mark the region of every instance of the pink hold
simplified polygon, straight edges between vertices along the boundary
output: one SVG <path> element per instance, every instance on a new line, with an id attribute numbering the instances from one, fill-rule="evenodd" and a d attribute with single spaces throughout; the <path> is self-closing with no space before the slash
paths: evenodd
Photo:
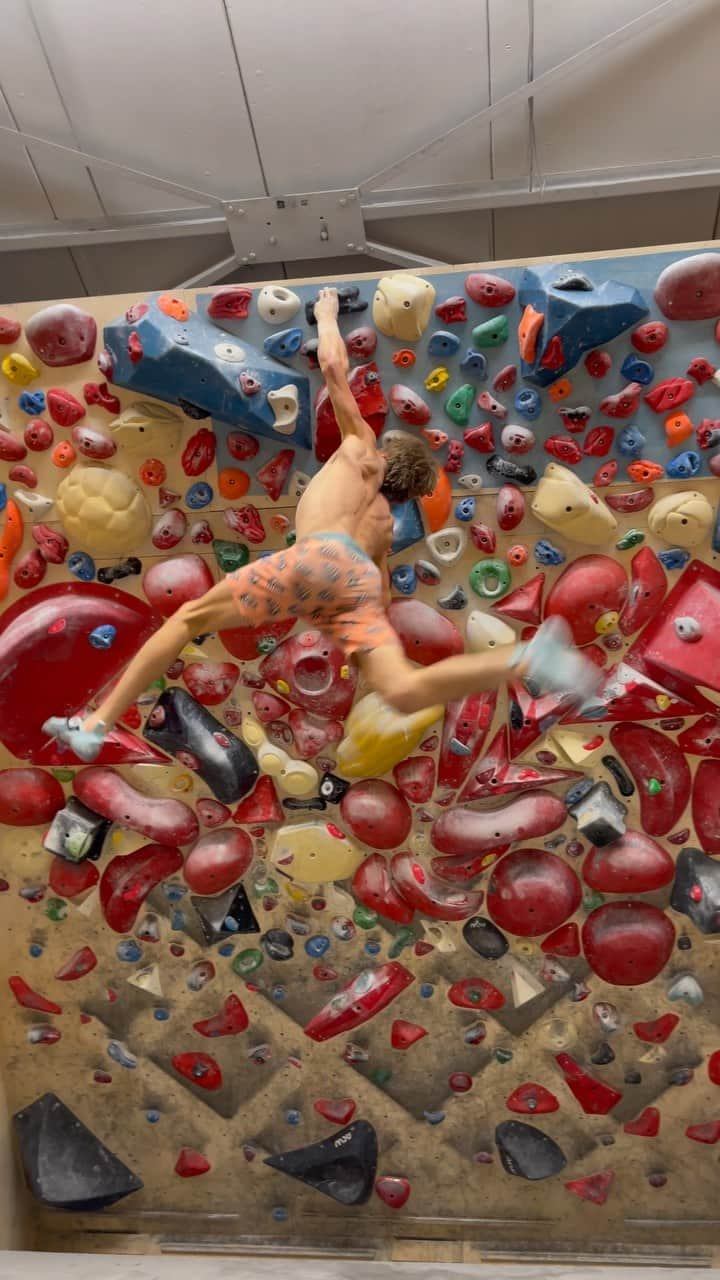
<path id="1" fill-rule="evenodd" d="M 197 555 L 189 554 L 153 564 L 146 572 L 143 579 L 143 588 L 146 596 L 152 606 L 164 617 L 169 617 L 182 605 L 203 595 L 213 586 L 212 576 L 206 563 Z"/>
<path id="2" fill-rule="evenodd" d="M 39 548 L 35 547 L 26 552 L 16 566 L 13 575 L 13 581 L 18 588 L 28 590 L 38 585 L 43 579 L 47 570 L 47 563 Z"/>
<path id="3" fill-rule="evenodd" d="M 244 507 L 226 509 L 224 513 L 225 520 L 230 529 L 244 537 L 253 544 L 260 544 L 265 540 L 266 532 L 259 512 L 253 504 L 248 504 Z"/>
<path id="4" fill-rule="evenodd" d="M 479 408 L 485 412 L 489 413 L 494 417 L 500 420 L 504 420 L 507 416 L 507 408 L 497 400 L 487 390 L 483 390 L 477 397 L 477 404 Z"/>
<path id="5" fill-rule="evenodd" d="M 105 766 L 91 766 L 75 774 L 73 789 L 79 800 L 89 808 L 111 821 L 135 831 L 152 841 L 171 846 L 187 844 L 197 838 L 199 831 L 198 823 L 194 813 L 186 804 L 178 800 L 147 796 L 135 789 L 113 769 Z"/>
<path id="6" fill-rule="evenodd" d="M 377 778 L 353 784 L 343 798 L 341 805 L 341 813 L 343 820 L 350 828 L 357 839 L 376 849 L 387 849 L 396 848 L 406 840 L 412 825 L 412 814 L 406 799 L 390 784 Z"/>
<path id="7" fill-rule="evenodd" d="M 421 601 L 414 599 L 398 599 L 393 601 L 388 610 L 389 621 L 398 635 L 407 657 L 424 666 L 464 651 L 463 638 L 456 626 L 449 620 Z"/>
<path id="8" fill-rule="evenodd" d="M 399 419 L 412 425 L 421 426 L 430 421 L 432 414 L 430 408 L 418 393 L 411 388 L 401 384 L 394 384 L 390 389 L 390 403 L 393 411 Z"/>
<path id="9" fill-rule="evenodd" d="M 34 489 L 37 487 L 38 481 L 37 475 L 33 468 L 24 463 L 19 463 L 12 467 L 9 473 L 9 479 L 17 483 L 24 484 L 27 488 Z"/>
<path id="10" fill-rule="evenodd" d="M 561 799 L 548 792 L 540 790 L 533 794 L 520 796 L 497 809 L 480 811 L 461 807 L 448 810 L 435 819 L 431 832 L 432 844 L 439 852 L 450 855 L 470 856 L 517 841 L 531 839 L 546 835 L 562 826 L 567 817 L 567 811 Z"/>
<path id="11" fill-rule="evenodd" d="M 252 841 L 245 831 L 240 828 L 209 831 L 199 839 L 186 858 L 183 870 L 184 879 L 193 892 L 205 896 L 217 895 L 238 882 L 249 868 L 253 855 Z"/>
<path id="12" fill-rule="evenodd" d="M 338 721 L 318 718 L 299 708 L 294 708 L 289 715 L 289 726 L 293 734 L 295 751 L 303 759 L 311 759 L 330 744 L 336 743 L 343 737 L 343 725 Z"/>
<path id="13" fill-rule="evenodd" d="M 214 829 L 230 819 L 231 811 L 227 806 L 210 797 L 202 797 L 197 801 L 196 810 L 200 823 L 207 828 Z"/>
<path id="14" fill-rule="evenodd" d="M 215 706 L 225 701 L 233 691 L 239 675 L 239 668 L 235 663 L 229 662 L 197 661 L 185 665 L 182 674 L 182 679 L 189 691 L 198 702 L 206 706 Z"/>
<path id="15" fill-rule="evenodd" d="M 35 355 L 45 364 L 51 367 L 64 367 L 81 363 L 93 358 L 97 334 L 97 326 L 93 316 L 70 303 L 57 303 L 36 312 L 25 325 L 26 338 Z"/>
<path id="16" fill-rule="evenodd" d="M 290 704 L 283 699 L 265 690 L 253 692 L 251 696 L 255 715 L 264 724 L 269 723 L 286 715 L 290 710 Z"/>
<path id="17" fill-rule="evenodd" d="M 5 345 L 14 345 L 20 336 L 22 329 L 20 322 L 8 316 L 0 315 L 0 344 Z"/>

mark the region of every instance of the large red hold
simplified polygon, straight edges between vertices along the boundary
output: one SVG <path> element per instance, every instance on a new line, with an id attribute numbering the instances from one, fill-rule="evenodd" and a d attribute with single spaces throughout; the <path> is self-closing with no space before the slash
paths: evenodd
<path id="1" fill-rule="evenodd" d="M 508 853 L 494 866 L 488 886 L 487 907 L 492 920 L 503 930 L 520 936 L 531 937 L 546 933 L 560 926 L 576 911 L 582 897 L 580 883 L 574 871 L 554 853 L 540 848 L 521 848 Z"/>
<path id="2" fill-rule="evenodd" d="M 637 986 L 652 981 L 662 970 L 670 957 L 675 939 L 675 930 L 669 919 L 659 908 L 643 902 L 624 901 L 602 905 L 589 914 L 582 927 L 582 942 L 586 959 L 595 973 L 606 982 L 618 986 Z"/>
<path id="3" fill-rule="evenodd" d="M 652 410 L 657 413 L 671 412 L 690 399 L 695 393 L 695 385 L 693 381 L 687 378 L 677 377 L 664 380 L 652 387 L 645 395 L 645 401 Z"/>
<path id="4" fill-rule="evenodd" d="M 62 981 L 75 981 L 85 976 L 97 966 L 97 957 L 94 952 L 88 945 L 77 950 L 65 964 L 60 967 L 55 974 L 56 979 Z"/>
<path id="5" fill-rule="evenodd" d="M 435 848 L 443 854 L 468 857 L 505 846 L 515 841 L 531 839 L 546 835 L 563 825 L 567 817 L 567 810 L 561 799 L 546 791 L 538 791 L 531 795 L 521 796 L 497 808 L 490 810 L 477 810 L 459 807 L 446 810 L 438 816 L 431 829 L 431 839 Z"/>
<path id="6" fill-rule="evenodd" d="M 464 651 L 463 639 L 456 626 L 428 605 L 417 599 L 398 599 L 393 601 L 388 610 L 388 617 L 400 640 L 407 657 L 418 664 L 425 666 Z"/>
<path id="7" fill-rule="evenodd" d="M 73 783 L 75 793 L 80 801 L 93 811 L 110 820 L 137 832 L 149 840 L 170 846 L 187 844 L 197 838 L 199 831 L 198 823 L 194 813 L 184 802 L 174 799 L 148 796 L 138 791 L 113 769 L 100 766 L 90 766 L 76 774 Z"/>
<path id="8" fill-rule="evenodd" d="M 34 354 L 46 365 L 52 367 L 65 367 L 85 362 L 93 357 L 97 334 L 96 321 L 91 314 L 68 302 L 60 302 L 44 308 L 34 314 L 25 324 L 25 335 Z"/>
<path id="9" fill-rule="evenodd" d="M 446 707 L 438 766 L 438 783 L 440 787 L 458 789 L 465 781 L 470 768 L 476 759 L 483 746 L 494 715 L 497 699 L 497 690 L 467 695 L 464 699 L 451 702 Z"/>
<path id="10" fill-rule="evenodd" d="M 313 1101 L 313 1107 L 316 1112 L 331 1123 L 344 1126 L 350 1123 L 356 1111 L 357 1105 L 353 1099 L 347 1098 L 330 1099 L 325 1097 Z"/>
<path id="11" fill-rule="evenodd" d="M 62 1014 L 62 1008 L 33 990 L 22 977 L 15 975 L 8 978 L 8 984 L 16 1000 L 22 1007 L 36 1011 L 51 1014 Z"/>
<path id="12" fill-rule="evenodd" d="M 329 637 L 317 630 L 308 630 L 292 636 L 282 642 L 261 662 L 260 669 L 264 678 L 273 689 L 307 711 L 326 718 L 345 719 L 352 705 L 357 683 L 357 674 L 354 666 L 347 663 L 343 651 Z"/>
<path id="13" fill-rule="evenodd" d="M 220 704 L 230 696 L 239 676 L 239 670 L 236 664 L 205 661 L 186 663 L 182 673 L 183 682 L 196 700 L 206 707 Z"/>
<path id="14" fill-rule="evenodd" d="M 484 979 L 471 977 L 457 981 L 451 985 L 447 992 L 448 1000 L 456 1007 L 470 1009 L 496 1010 L 504 1006 L 505 998 L 498 988 Z"/>
<path id="15" fill-rule="evenodd" d="M 243 626 L 220 631 L 218 635 L 224 647 L 231 655 L 242 661 L 251 661 L 267 650 L 263 646 L 270 642 L 277 644 L 285 638 L 295 625 L 295 619 L 291 617 L 277 622 L 270 622 L 257 626 Z"/>
<path id="16" fill-rule="evenodd" d="M 181 460 L 184 473 L 190 477 L 195 477 L 204 473 L 214 461 L 216 452 L 216 440 L 215 433 L 208 428 L 200 428 L 188 441 L 182 453 Z"/>
<path id="17" fill-rule="evenodd" d="M 263 466 L 258 469 L 256 476 L 257 481 L 273 501 L 277 501 L 280 497 L 295 456 L 295 451 L 289 448 L 281 450 L 267 461 Z"/>
<path id="18" fill-rule="evenodd" d="M 373 779 L 353 783 L 341 801 L 341 814 L 344 821 L 350 828 L 356 838 L 376 849 L 395 849 L 407 839 L 412 823 L 412 813 L 406 800 L 394 786 L 382 780 Z"/>
<path id="19" fill-rule="evenodd" d="M 74 426 L 79 420 L 85 416 L 86 410 L 84 405 L 70 392 L 63 388 L 53 388 L 48 391 L 46 396 L 48 410 L 53 420 L 57 425 L 68 428 Z"/>
<path id="20" fill-rule="evenodd" d="M 205 561 L 198 555 L 188 554 L 156 561 L 146 572 L 143 579 L 143 590 L 152 607 L 165 618 L 171 616 L 180 606 L 205 594 L 213 585 L 212 575 Z"/>
<path id="21" fill-rule="evenodd" d="M 473 766 L 470 776 L 459 798 L 469 801 L 523 791 L 573 779 L 578 776 L 576 772 L 560 768 L 535 766 L 530 763 L 511 763 L 509 756 L 509 736 L 507 726 L 502 726 L 494 737 L 485 756 Z"/>
<path id="22" fill-rule="evenodd" d="M 373 361 L 352 369 L 348 376 L 349 387 L 364 420 L 378 437 L 383 430 L 388 409 L 387 401 L 383 391 L 377 366 Z M 315 455 L 320 462 L 326 462 L 340 444 L 340 432 L 327 389 L 324 385 L 315 399 L 316 422 Z"/>
<path id="23" fill-rule="evenodd" d="M 78 863 L 73 863 L 62 857 L 56 856 L 51 859 L 49 877 L 49 885 L 54 894 L 60 897 L 71 899 L 85 892 L 96 885 L 99 879 L 99 871 L 93 861 L 86 859 Z"/>
<path id="24" fill-rule="evenodd" d="M 246 825 L 254 825 L 258 824 L 267 825 L 281 823 L 286 819 L 277 794 L 273 780 L 270 776 L 261 774 L 252 792 L 243 798 L 238 805 L 232 816 L 233 822 Z"/>
<path id="25" fill-rule="evenodd" d="M 401 992 L 414 981 L 414 975 L 397 962 L 389 961 L 376 969 L 363 971 L 343 987 L 310 1021 L 304 1028 L 305 1035 L 317 1042 L 324 1042 L 338 1035 L 352 1030 L 368 1021 L 394 1001 Z"/>
<path id="26" fill-rule="evenodd" d="M 699 763 L 695 776 L 692 799 L 692 816 L 699 844 L 705 852 L 712 855 L 720 854 L 720 760 L 710 759 L 703 759 Z"/>
<path id="27" fill-rule="evenodd" d="M 674 862 L 668 852 L 644 832 L 627 830 L 623 836 L 609 845 L 601 848 L 591 848 L 583 864 L 583 878 L 590 887 L 603 893 L 635 894 L 654 891 L 671 882 L 674 875 Z"/>
<path id="28" fill-rule="evenodd" d="M 657 305 L 666 318 L 672 320 L 696 320 L 709 319 L 720 316 L 720 253 L 705 252 L 680 259 L 666 267 L 658 277 L 654 294 Z"/>
<path id="29" fill-rule="evenodd" d="M 11 768 L 0 770 L 0 823 L 11 826 L 33 826 L 51 822 L 55 815 L 64 805 L 64 794 L 60 783 L 50 774 L 40 768 Z"/>
<path id="30" fill-rule="evenodd" d="M 542 597 L 545 580 L 545 573 L 539 573 L 504 597 L 501 601 L 493 605 L 493 611 L 503 616 L 535 626 L 539 625 L 542 617 Z"/>
<path id="31" fill-rule="evenodd" d="M 667 588 L 667 579 L 662 565 L 652 548 L 644 546 L 633 557 L 631 563 L 631 581 L 628 596 L 620 614 L 619 629 L 623 635 L 630 635 L 639 630 L 658 612 Z"/>
<path id="32" fill-rule="evenodd" d="M 671 831 L 681 816 L 689 799 L 691 780 L 689 767 L 682 752 L 668 736 L 646 725 L 629 722 L 614 725 L 610 733 L 611 744 L 622 758 L 632 774 L 639 792 L 642 828 L 651 836 L 662 836 Z M 651 780 L 660 786 L 659 791 L 650 786 Z"/>
<path id="33" fill-rule="evenodd" d="M 252 290 L 245 286 L 229 286 L 216 291 L 208 304 L 207 313 L 211 319 L 218 320 L 247 318 L 249 306 L 252 298 Z"/>
<path id="34" fill-rule="evenodd" d="M 393 885 L 387 861 L 380 853 L 374 853 L 364 860 L 354 873 L 351 886 L 355 898 L 365 906 L 386 918 L 401 924 L 407 924 L 413 919 L 414 910 Z"/>
<path id="35" fill-rule="evenodd" d="M 401 384 L 394 384 L 390 390 L 390 402 L 393 412 L 400 420 L 412 425 L 421 426 L 430 421 L 432 415 L 430 407 L 414 389 Z"/>
<path id="36" fill-rule="evenodd" d="M 557 1097 L 543 1086 L 533 1082 L 528 1082 L 517 1087 L 506 1099 L 506 1107 L 511 1111 L 522 1114 L 542 1114 L 556 1112 L 560 1106 Z"/>
<path id="37" fill-rule="evenodd" d="M 175 1173 L 179 1176 L 185 1178 L 200 1176 L 211 1170 L 211 1164 L 203 1154 L 190 1147 L 182 1147 L 179 1153 L 174 1168 Z"/>
<path id="38" fill-rule="evenodd" d="M 667 1013 L 654 1020 L 634 1023 L 633 1028 L 637 1038 L 646 1043 L 662 1044 L 668 1039 L 680 1021 L 679 1014 Z"/>
<path id="39" fill-rule="evenodd" d="M 658 1135 L 660 1127 L 660 1111 L 654 1107 L 646 1107 L 636 1119 L 625 1123 L 623 1127 L 625 1132 L 632 1135 L 652 1138 Z"/>
<path id="40" fill-rule="evenodd" d="M 391 867 L 393 882 L 401 895 L 410 905 L 430 918 L 446 921 L 465 920 L 478 911 L 483 898 L 483 893 L 448 886 L 421 865 L 411 852 L 400 852 L 393 857 Z"/>
<path id="41" fill-rule="evenodd" d="M 397 786 L 402 795 L 413 804 L 422 804 L 430 800 L 435 785 L 435 763 L 430 755 L 410 757 L 393 767 L 393 775 Z"/>
<path id="42" fill-rule="evenodd" d="M 634 643 L 627 656 L 630 662 L 642 662 L 656 678 L 668 683 L 671 675 L 674 681 L 671 687 L 687 694 L 686 687 L 706 686 L 720 692 L 720 631 L 716 624 L 720 602 L 720 571 L 700 560 L 692 560 L 666 598 L 662 610 L 657 613 Z M 690 643 L 676 624 L 682 618 L 692 618 L 699 624 L 700 634 Z"/>
<path id="43" fill-rule="evenodd" d="M 516 291 L 513 285 L 505 279 L 492 273 L 480 272 L 472 272 L 465 277 L 465 289 L 469 297 L 478 304 L 487 308 L 496 308 L 507 305 L 514 299 Z"/>
<path id="44" fill-rule="evenodd" d="M 566 1189 L 580 1198 L 594 1204 L 603 1205 L 607 1199 L 615 1176 L 613 1170 L 607 1170 L 564 1183 Z"/>
<path id="45" fill-rule="evenodd" d="M 425 1028 L 417 1024 L 400 1019 L 393 1021 L 391 1029 L 391 1047 L 404 1052 L 428 1034 Z"/>
<path id="46" fill-rule="evenodd" d="M 193 1023 L 193 1028 L 200 1034 L 208 1038 L 214 1038 L 235 1035 L 245 1030 L 249 1024 L 248 1015 L 240 999 L 236 995 L 232 994 L 226 998 L 220 1011 L 209 1018 Z"/>
<path id="47" fill-rule="evenodd" d="M 588 554 L 572 561 L 552 586 L 545 603 L 545 617 L 561 616 L 570 626 L 575 644 L 582 646 L 595 641 L 598 637 L 616 629 L 620 612 L 626 600 L 628 588 L 626 574 L 622 565 L 607 556 L 599 554 Z"/>
<path id="48" fill-rule="evenodd" d="M 707 713 L 690 725 L 679 734 L 677 740 L 679 748 L 686 754 L 694 754 L 714 759 L 720 759 L 720 715 L 712 713 Z"/>
<path id="49" fill-rule="evenodd" d="M 621 1101 L 623 1094 L 588 1073 L 567 1053 L 559 1053 L 555 1058 L 569 1088 L 587 1114 L 605 1115 Z"/>
<path id="50" fill-rule="evenodd" d="M 127 933 L 132 929 L 140 907 L 155 886 L 179 870 L 183 861 L 180 851 L 167 845 L 148 844 L 130 854 L 115 856 L 106 866 L 100 881 L 100 902 L 106 922 L 116 933 Z"/>
<path id="51" fill-rule="evenodd" d="M 194 892 L 203 896 L 212 896 L 220 893 L 239 881 L 250 865 L 253 855 L 252 841 L 243 829 L 217 829 L 202 835 L 186 858 L 183 870 L 185 881 Z"/>

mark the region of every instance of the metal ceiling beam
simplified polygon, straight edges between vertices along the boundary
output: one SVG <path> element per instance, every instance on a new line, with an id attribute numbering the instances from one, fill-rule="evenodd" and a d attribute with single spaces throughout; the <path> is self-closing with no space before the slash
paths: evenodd
<path id="1" fill-rule="evenodd" d="M 359 184 L 362 196 L 393 180 L 413 160 L 429 161 L 459 134 L 468 128 L 478 129 L 494 121 L 516 106 L 525 104 L 528 100 L 537 98 L 564 79 L 590 65 L 594 67 L 618 47 L 640 37 L 644 37 L 684 12 L 707 0 L 664 0 L 659 5 L 579 51 L 526 84 L 519 87 L 434 138 L 422 146 L 401 156 L 398 160 L 373 174 Z"/>
<path id="2" fill-rule="evenodd" d="M 241 265 L 236 254 L 232 254 L 213 264 L 209 267 L 175 286 L 178 290 L 195 288 L 216 283 L 220 279 Z"/>
<path id="3" fill-rule="evenodd" d="M 366 240 L 364 247 L 365 252 L 371 257 L 402 267 L 450 266 L 447 260 L 427 256 L 408 251 L 401 248 L 370 240 Z"/>
<path id="4" fill-rule="evenodd" d="M 200 235 L 204 236 L 227 234 L 227 224 L 223 215 L 216 213 L 211 207 L 187 210 L 163 212 L 150 211 L 118 218 L 101 218 L 82 220 L 57 220 L 49 223 L 0 226 L 0 251 L 17 251 L 53 248 L 68 248 L 107 244 L 156 240 Z"/>

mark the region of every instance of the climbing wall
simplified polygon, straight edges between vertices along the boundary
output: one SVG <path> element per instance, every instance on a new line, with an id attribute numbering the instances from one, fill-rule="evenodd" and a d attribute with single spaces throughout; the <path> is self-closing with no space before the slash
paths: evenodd
<path id="1" fill-rule="evenodd" d="M 59 1208 L 200 1240 L 207 1233 L 301 1241 L 317 1248 L 333 1239 L 369 1243 L 396 1234 L 491 1239 L 508 1250 L 631 1246 L 708 1245 L 717 1239 L 715 1176 L 720 1125 L 720 1038 L 714 936 L 720 934 L 720 548 L 716 520 L 720 457 L 720 253 L 681 251 L 338 282 L 353 394 L 375 432 L 423 434 L 441 467 L 433 496 L 395 511 L 392 620 L 410 657 L 420 664 L 530 636 L 544 617 L 560 616 L 604 678 L 589 706 L 519 683 L 407 718 L 380 706 L 326 637 L 281 623 L 198 637 L 126 714 L 90 768 L 41 733 L 46 715 L 83 713 L 163 618 L 236 566 L 292 542 L 294 506 L 310 475 L 337 445 L 337 428 L 316 366 L 315 283 L 12 307 L 0 319 L 0 452 L 5 530 L 0 548 L 0 874 L 7 1082 L 21 1159 L 42 1215 Z"/>

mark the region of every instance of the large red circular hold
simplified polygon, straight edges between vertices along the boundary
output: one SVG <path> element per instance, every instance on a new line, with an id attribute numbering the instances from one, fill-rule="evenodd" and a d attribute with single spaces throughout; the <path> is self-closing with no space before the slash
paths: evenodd
<path id="1" fill-rule="evenodd" d="M 0 771 L 0 823 L 11 826 L 33 826 L 51 822 L 57 812 L 64 804 L 64 792 L 59 782 L 50 774 L 39 768 L 9 768 Z"/>
<path id="2" fill-rule="evenodd" d="M 143 577 L 143 588 L 148 600 L 163 617 L 169 617 L 184 603 L 202 597 L 213 585 L 213 579 L 207 564 L 197 555 L 189 554 L 160 561 L 150 567 Z"/>
<path id="3" fill-rule="evenodd" d="M 602 905 L 589 915 L 582 927 L 582 940 L 585 956 L 593 971 L 606 982 L 619 986 L 636 986 L 649 982 L 661 972 L 670 957 L 675 939 L 675 930 L 669 918 L 656 906 L 636 901 L 624 901 Z"/>
<path id="4" fill-rule="evenodd" d="M 205 896 L 217 895 L 239 881 L 250 865 L 253 854 L 252 841 L 243 829 L 223 829 L 210 831 L 198 840 L 186 858 L 183 870 L 184 880 L 195 893 Z"/>
<path id="5" fill-rule="evenodd" d="M 672 881 L 675 869 L 673 860 L 664 848 L 644 832 L 628 830 L 620 839 L 605 847 L 591 848 L 583 864 L 582 877 L 590 887 L 601 892 L 626 894 L 649 892 L 659 889 Z"/>
<path id="6" fill-rule="evenodd" d="M 494 866 L 487 892 L 487 906 L 492 920 L 502 929 L 519 936 L 530 937 L 544 934 L 559 927 L 574 913 L 581 901 L 581 887 L 577 875 L 560 857 L 548 851 L 537 848 L 521 848 L 506 855 Z"/>
<path id="7" fill-rule="evenodd" d="M 382 849 L 396 848 L 406 840 L 412 824 L 412 814 L 407 801 L 394 786 L 381 780 L 373 779 L 353 784 L 343 798 L 341 805 L 342 818 L 359 840 L 373 848 Z"/>

